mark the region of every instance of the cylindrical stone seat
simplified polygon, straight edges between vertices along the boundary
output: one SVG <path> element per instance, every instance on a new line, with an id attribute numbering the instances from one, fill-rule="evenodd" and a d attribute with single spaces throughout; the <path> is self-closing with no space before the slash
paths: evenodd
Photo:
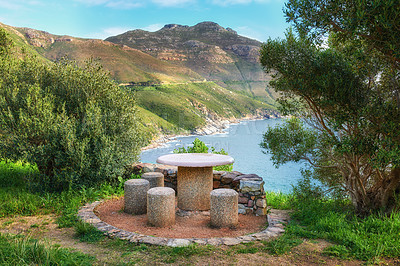
<path id="1" fill-rule="evenodd" d="M 227 189 L 221 188 L 223 189 L 217 189 L 213 190 L 210 194 L 210 212 L 211 226 L 219 228 L 222 227 L 233 227 L 237 226 L 238 222 L 238 194 L 235 190 L 231 189 Z"/>
<path id="2" fill-rule="evenodd" d="M 142 179 L 148 180 L 150 183 L 150 188 L 159 187 L 164 187 L 164 176 L 162 173 L 158 172 L 148 172 L 143 174 L 142 175 Z"/>
<path id="3" fill-rule="evenodd" d="M 147 196 L 147 192 L 150 188 L 150 184 L 148 180 L 140 179 L 129 179 L 124 184 L 124 210 L 126 213 L 138 215 L 146 213 L 147 209 L 147 202 L 146 198 Z"/>
<path id="4" fill-rule="evenodd" d="M 151 226 L 160 227 L 166 227 L 175 224 L 175 192 L 172 188 L 166 187 L 156 187 L 148 190 L 147 195 L 147 214 L 148 222 Z"/>

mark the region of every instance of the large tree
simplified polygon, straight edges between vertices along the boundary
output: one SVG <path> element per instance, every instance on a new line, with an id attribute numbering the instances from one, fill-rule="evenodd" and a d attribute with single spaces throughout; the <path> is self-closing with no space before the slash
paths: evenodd
<path id="1" fill-rule="evenodd" d="M 285 125 L 266 131 L 262 147 L 273 154 L 273 160 L 278 165 L 291 160 L 297 161 L 304 160 L 308 161 L 312 168 L 313 177 L 330 187 L 350 196 L 357 211 L 364 213 L 379 209 L 390 211 L 397 207 L 400 190 L 400 106 L 399 96 L 400 6 L 399 1 L 365 1 L 359 0 L 347 1 L 288 0 L 285 10 L 288 21 L 294 22 L 297 35 L 289 31 L 285 40 L 268 40 L 263 46 L 261 52 L 261 62 L 266 71 L 274 71 L 276 78 L 271 84 L 281 95 L 282 111 L 293 114 L 308 125 L 304 127 L 299 119 L 291 119 Z"/>
<path id="2" fill-rule="evenodd" d="M 138 159 L 140 148 L 145 142 L 142 126 L 137 115 L 135 100 L 132 94 L 120 88 L 99 65 L 92 61 L 81 67 L 72 62 L 64 61 L 56 63 L 44 62 L 13 46 L 11 40 L 0 27 L 0 159 L 22 160 L 38 167 L 39 173 L 32 182 L 44 189 L 63 190 L 73 186 L 91 186 L 106 181 L 113 181 L 124 172 L 124 166 Z"/>

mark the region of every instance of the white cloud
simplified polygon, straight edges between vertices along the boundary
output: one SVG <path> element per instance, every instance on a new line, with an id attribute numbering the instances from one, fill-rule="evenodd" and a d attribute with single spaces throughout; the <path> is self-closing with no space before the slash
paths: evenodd
<path id="1" fill-rule="evenodd" d="M 136 0 L 74 0 L 83 3 L 90 6 L 94 6 L 101 5 L 112 8 L 117 9 L 131 9 L 140 7 L 144 5 L 146 1 Z"/>
<path id="2" fill-rule="evenodd" d="M 141 29 L 152 32 L 156 31 L 160 29 L 165 25 L 163 24 L 159 24 L 160 23 L 156 24 L 152 24 L 147 26 Z"/>
<path id="3" fill-rule="evenodd" d="M 233 29 L 240 35 L 253 39 L 260 41 L 265 41 L 266 39 L 266 35 L 261 33 L 254 29 L 250 27 L 246 26 L 240 26 Z"/>
<path id="4" fill-rule="evenodd" d="M 4 9 L 13 10 L 19 10 L 28 6 L 39 6 L 43 5 L 43 3 L 39 1 L 29 0 L 16 0 L 12 1 L 8 0 L 0 0 L 0 8 Z"/>
<path id="5" fill-rule="evenodd" d="M 83 36 L 82 37 L 86 38 L 105 39 L 109 37 L 121 34 L 126 32 L 130 30 L 130 28 L 126 27 L 108 27 L 110 28 L 105 28 L 100 31 L 101 32 L 90 33 Z"/>
<path id="6" fill-rule="evenodd" d="M 120 0 L 122 1 L 110 1 L 105 5 L 108 7 L 114 8 L 117 9 L 131 9 L 141 7 L 143 6 L 143 3 L 134 1 L 124 0 Z"/>
<path id="7" fill-rule="evenodd" d="M 195 0 L 151 0 L 154 4 L 165 7 L 181 7 L 184 5 L 194 3 L 197 1 Z"/>
<path id="8" fill-rule="evenodd" d="M 0 8 L 4 9 L 13 10 L 19 10 L 17 9 L 21 8 L 20 4 L 15 3 L 11 3 L 8 1 L 0 1 Z"/>
<path id="9" fill-rule="evenodd" d="M 104 34 L 105 34 L 109 35 L 106 37 L 118 35 L 126 32 L 130 30 L 129 28 L 125 27 L 109 27 L 111 28 L 107 28 L 103 30 Z"/>
<path id="10" fill-rule="evenodd" d="M 112 8 L 119 9 L 131 9 L 141 7 L 151 3 L 162 7 L 181 7 L 188 4 L 194 3 L 198 0 L 75 0 L 75 1 L 83 3 L 90 6 L 95 6 L 100 5 Z"/>
<path id="11" fill-rule="evenodd" d="M 82 37 L 88 38 L 105 39 L 109 37 L 118 35 L 127 32 L 127 31 L 135 29 L 135 27 L 110 27 L 102 29 L 100 32 L 94 33 L 90 33 Z M 150 32 L 156 31 L 160 29 L 165 25 L 162 24 L 152 24 L 142 28 L 141 29 L 148 31 L 152 31 Z"/>

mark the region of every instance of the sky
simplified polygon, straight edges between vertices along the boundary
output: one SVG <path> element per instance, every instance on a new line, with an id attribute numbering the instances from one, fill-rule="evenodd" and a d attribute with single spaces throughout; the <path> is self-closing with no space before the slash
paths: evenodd
<path id="1" fill-rule="evenodd" d="M 285 30 L 290 26 L 286 22 L 282 11 L 285 0 L 0 0 L 0 22 L 11 26 L 26 27 L 42 30 L 58 35 L 69 35 L 75 37 L 103 39 L 123 33 L 129 30 L 140 29 L 151 31 L 158 30 L 167 24 L 176 24 L 192 26 L 204 21 L 213 21 L 226 28 L 230 27 L 241 35 L 265 42 L 269 38 L 283 38 Z"/>

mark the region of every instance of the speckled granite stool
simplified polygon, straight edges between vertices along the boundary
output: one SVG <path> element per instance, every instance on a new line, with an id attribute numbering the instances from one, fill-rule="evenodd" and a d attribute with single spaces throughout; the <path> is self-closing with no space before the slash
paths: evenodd
<path id="1" fill-rule="evenodd" d="M 217 189 L 213 190 L 210 194 L 211 199 L 210 202 L 211 207 L 210 210 L 211 226 L 218 227 L 235 227 L 238 223 L 238 194 L 235 190 L 231 189 L 225 189 Z"/>
<path id="2" fill-rule="evenodd" d="M 148 190 L 147 195 L 147 211 L 148 223 L 153 226 L 160 227 L 166 227 L 175 224 L 175 192 L 172 188 L 164 187 L 155 187 Z"/>
<path id="3" fill-rule="evenodd" d="M 141 178 L 149 181 L 150 183 L 150 188 L 159 187 L 164 187 L 164 176 L 162 173 L 158 172 L 149 172 L 142 174 Z"/>
<path id="4" fill-rule="evenodd" d="M 147 196 L 147 192 L 150 188 L 150 184 L 148 180 L 140 179 L 129 179 L 124 184 L 124 210 L 126 213 L 138 215 L 141 214 L 145 214 L 147 210 L 147 203 L 146 198 Z"/>

